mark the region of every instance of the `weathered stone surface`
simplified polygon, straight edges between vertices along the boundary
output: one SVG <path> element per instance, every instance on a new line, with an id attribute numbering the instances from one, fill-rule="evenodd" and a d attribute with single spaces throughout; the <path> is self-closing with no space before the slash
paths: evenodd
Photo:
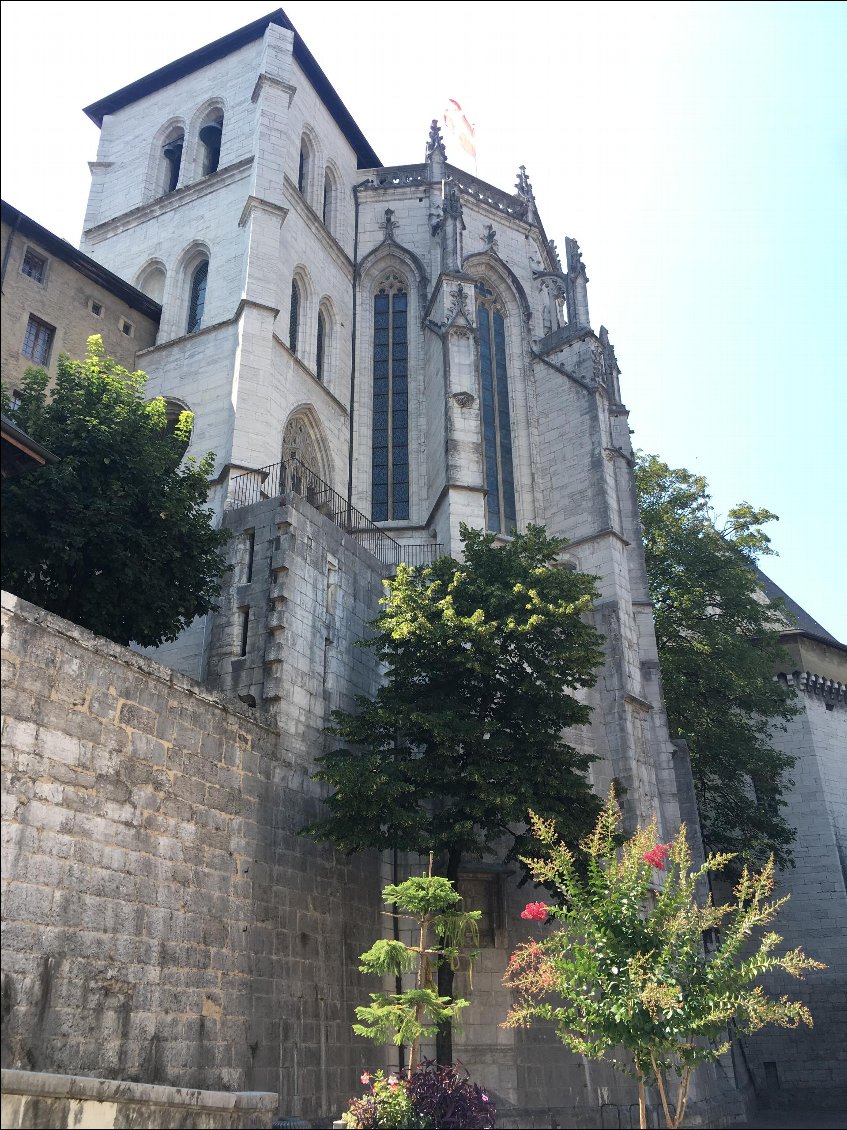
<path id="1" fill-rule="evenodd" d="M 316 810 L 318 791 L 308 778 L 309 760 L 272 717 L 184 679 L 167 669 L 4 593 L 3 646 L 8 680 L 3 696 L 3 1066 L 212 1090 L 278 1092 L 285 1112 L 310 1116 L 338 1109 L 362 1065 L 373 1057 L 349 1032 L 353 1005 L 367 996 L 354 960 L 380 930 L 378 895 L 379 869 L 373 859 L 348 859 L 297 835 Z M 99 743 L 79 739 L 79 721 L 89 721 L 95 687 L 111 688 L 119 708 L 96 724 L 103 727 Z M 81 706 L 58 700 L 53 654 L 73 660 L 84 693 Z M 18 716 L 15 679 L 25 656 L 27 667 L 26 717 Z M 250 1122 L 164 1122 L 158 1125 L 251 1125 Z M 322 1061 L 327 1069 L 319 1086 L 311 1074 Z"/>
<path id="2" fill-rule="evenodd" d="M 271 1127 L 277 1106 L 277 1094 L 258 1092 L 225 1092 L 160 1086 L 99 1078 L 61 1075 L 40 1072 L 2 1069 L 2 1124 L 5 1130 L 51 1127 L 57 1130 L 72 1127 L 82 1130 L 152 1130 L 165 1126 L 178 1130 L 260 1130 Z"/>

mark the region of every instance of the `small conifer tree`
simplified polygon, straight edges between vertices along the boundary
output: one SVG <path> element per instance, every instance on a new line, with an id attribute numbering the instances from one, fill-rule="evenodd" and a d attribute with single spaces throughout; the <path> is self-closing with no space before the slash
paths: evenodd
<path id="1" fill-rule="evenodd" d="M 355 1008 L 359 1023 L 352 1025 L 355 1033 L 381 1043 L 389 1041 L 411 1045 L 409 1071 L 413 1073 L 420 1061 L 420 1038 L 434 1036 L 440 1027 L 455 1020 L 469 1002 L 463 999 L 438 995 L 434 975 L 440 965 L 447 962 L 456 971 L 464 959 L 469 968 L 477 956 L 479 911 L 464 911 L 457 908 L 461 898 L 450 880 L 432 874 L 432 860 L 430 856 L 430 875 L 412 877 L 401 884 L 385 886 L 383 900 L 397 909 L 386 912 L 391 918 L 413 923 L 418 945 L 408 945 L 397 939 L 380 939 L 360 957 L 360 970 L 365 973 L 399 976 L 415 972 L 415 986 L 399 993 L 371 993 L 371 1005 Z"/>

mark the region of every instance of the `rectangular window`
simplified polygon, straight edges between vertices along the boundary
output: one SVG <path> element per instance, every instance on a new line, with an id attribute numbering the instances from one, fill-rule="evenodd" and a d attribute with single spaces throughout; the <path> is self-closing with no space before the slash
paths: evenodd
<path id="1" fill-rule="evenodd" d="M 92 314 L 98 318 L 103 316 L 104 310 L 102 303 L 93 299 L 89 300 L 89 309 Z"/>
<path id="2" fill-rule="evenodd" d="M 34 251 L 30 248 L 27 248 L 24 254 L 23 260 L 21 268 L 21 273 L 29 277 L 39 283 L 44 283 L 46 278 L 47 259 Z"/>
<path id="3" fill-rule="evenodd" d="M 32 315 L 29 316 L 22 353 L 36 364 L 46 366 L 49 362 L 55 332 L 55 328 Z"/>
<path id="4" fill-rule="evenodd" d="M 252 583 L 255 548 L 255 530 L 249 530 L 244 533 L 243 537 L 245 541 L 244 579 L 243 583 Z"/>
<path id="5" fill-rule="evenodd" d="M 247 654 L 249 630 L 249 625 L 250 613 L 249 608 L 245 608 L 240 611 L 240 644 L 239 653 L 240 657 L 245 657 Z"/>
<path id="6" fill-rule="evenodd" d="M 125 318 L 121 318 L 119 325 L 120 330 L 126 337 L 132 337 L 134 332 L 134 325 Z"/>

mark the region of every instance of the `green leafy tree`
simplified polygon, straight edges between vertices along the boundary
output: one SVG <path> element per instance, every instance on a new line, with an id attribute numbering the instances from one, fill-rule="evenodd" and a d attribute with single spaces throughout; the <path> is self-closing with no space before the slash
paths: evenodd
<path id="1" fill-rule="evenodd" d="M 636 469 L 649 589 L 653 603 L 662 680 L 671 737 L 688 743 L 706 849 L 732 853 L 759 865 L 773 853 L 780 868 L 790 864 L 794 831 L 783 818 L 784 795 L 791 782 L 787 774 L 796 760 L 773 747 L 773 728 L 783 726 L 796 712 L 793 693 L 774 680 L 774 673 L 784 657 L 779 638 L 787 616 L 781 606 L 762 597 L 754 567 L 757 556 L 771 552 L 763 524 L 776 519 L 771 512 L 742 503 L 730 510 L 726 521 L 719 527 L 704 478 L 682 469 L 673 469 L 654 456 L 640 455 Z"/>
<path id="2" fill-rule="evenodd" d="M 412 570 L 401 565 L 386 594 L 373 638 L 364 642 L 385 665 L 385 681 L 374 699 L 359 698 L 357 713 L 336 712 L 333 731 L 345 744 L 322 757 L 316 777 L 333 788 L 327 799 L 329 815 L 305 830 L 348 851 L 391 848 L 420 853 L 436 852 L 437 870 L 455 882 L 462 860 L 498 852 L 512 859 L 530 847 L 524 815 L 531 806 L 556 821 L 574 843 L 589 828 L 599 806 L 585 774 L 591 758 L 566 743 L 562 731 L 588 722 L 590 711 L 570 691 L 594 685 L 602 637 L 583 619 L 594 599 L 594 578 L 554 565 L 565 542 L 547 536 L 542 527 L 532 527 L 498 548 L 492 535 L 463 527 L 464 562 L 445 557 L 429 566 Z M 449 1031 L 439 1036 L 437 1056 L 442 1064 L 452 1060 Z M 448 965 L 439 970 L 439 992 L 452 996 L 452 976 Z"/>
<path id="3" fill-rule="evenodd" d="M 45 370 L 30 368 L 24 376 L 19 404 L 12 406 L 4 386 L 3 410 L 17 425 L 58 457 L 57 463 L 4 483 L 2 514 L 2 587 L 116 642 L 154 645 L 176 637 L 195 617 L 214 609 L 225 564 L 222 549 L 230 535 L 214 528 L 206 502 L 214 456 L 180 463 L 191 431 L 192 414 L 182 413 L 175 429 L 168 426 L 164 399 L 144 400 L 146 374 L 128 372 L 104 354 L 101 338 L 91 337 L 83 361 L 60 357 L 55 387 L 47 392 L 48 376 Z"/>
<path id="4" fill-rule="evenodd" d="M 383 900 L 396 908 L 388 914 L 398 921 L 412 922 L 419 943 L 412 947 L 397 939 L 380 939 L 360 957 L 362 973 L 400 977 L 414 971 L 415 987 L 401 992 L 371 994 L 371 1005 L 355 1008 L 359 1023 L 352 1026 L 355 1033 L 382 1044 L 391 1038 L 397 1045 L 410 1044 L 409 1074 L 413 1073 L 420 1062 L 420 1041 L 423 1036 L 431 1037 L 447 1024 L 453 1022 L 469 1002 L 463 999 L 440 996 L 432 974 L 444 964 L 456 971 L 464 959 L 469 967 L 478 955 L 478 949 L 465 947 L 468 940 L 478 946 L 478 923 L 482 912 L 459 910 L 457 904 L 462 900 L 451 881 L 431 874 L 427 876 L 415 876 L 402 883 L 384 887 Z M 433 945 L 431 934 L 437 939 Z"/>
<path id="5" fill-rule="evenodd" d="M 825 968 L 798 949 L 778 955 L 779 935 L 771 930 L 756 938 L 756 932 L 770 924 L 789 897 L 769 901 L 775 883 L 772 858 L 758 875 L 744 867 L 732 903 L 698 905 L 697 883 L 706 873 L 722 870 L 732 856 L 712 854 L 699 869 L 693 870 L 684 825 L 670 844 L 657 844 L 655 824 L 640 830 L 620 847 L 620 816 L 612 793 L 586 843 L 587 869 L 582 874 L 570 849 L 558 838 L 553 824 L 532 814 L 533 829 L 545 848 L 543 857 L 525 860 L 536 880 L 558 890 L 559 905 L 529 904 L 522 916 L 540 921 L 551 919 L 561 925 L 540 941 L 525 942 L 512 955 L 504 983 L 517 993 L 504 1027 L 526 1027 L 536 1020 L 552 1022 L 560 1039 L 574 1052 L 592 1058 L 610 1057 L 615 1067 L 637 1077 L 641 1127 L 647 1127 L 645 1087 L 657 1086 L 667 1127 L 678 1127 L 684 1117 L 691 1075 L 699 1063 L 720 1057 L 729 1047 L 728 1027 L 733 1021 L 741 1032 L 751 1033 L 770 1023 L 787 1028 L 813 1023 L 806 1005 L 786 998 L 770 999 L 757 982 L 762 975 L 779 969 L 800 979 L 806 971 Z M 702 945 L 705 930 L 717 933 L 716 949 L 707 953 Z M 670 1083 L 676 1077 L 676 1096 Z"/>

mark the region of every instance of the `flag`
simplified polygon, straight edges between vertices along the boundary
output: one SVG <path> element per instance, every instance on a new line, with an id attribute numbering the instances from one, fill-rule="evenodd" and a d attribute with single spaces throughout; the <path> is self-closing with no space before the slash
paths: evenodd
<path id="1" fill-rule="evenodd" d="M 456 141 L 463 154 L 470 158 L 476 167 L 475 129 L 468 119 L 459 103 L 453 99 L 448 99 L 443 118 L 445 129 L 445 142 L 450 138 Z M 450 151 L 448 141 L 448 156 Z"/>

